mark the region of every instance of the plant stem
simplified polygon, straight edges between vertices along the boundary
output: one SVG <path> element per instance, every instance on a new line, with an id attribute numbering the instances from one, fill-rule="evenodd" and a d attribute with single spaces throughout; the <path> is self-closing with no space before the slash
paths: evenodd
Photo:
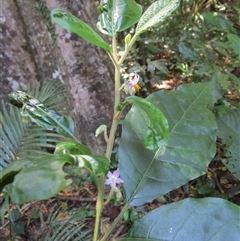
<path id="1" fill-rule="evenodd" d="M 115 64 L 115 94 L 114 107 L 114 111 L 112 123 L 108 142 L 106 151 L 105 156 L 110 159 L 114 143 L 115 135 L 117 129 L 119 117 L 118 115 L 117 106 L 119 105 L 120 101 L 120 66 L 119 64 Z M 114 36 L 113 38 L 112 44 L 113 54 L 114 57 L 117 61 L 117 51 L 116 40 Z"/>
<path id="2" fill-rule="evenodd" d="M 129 203 L 126 203 L 122 209 L 120 213 L 111 225 L 111 227 L 109 229 L 104 235 L 100 241 L 106 241 L 109 236 L 112 232 L 118 223 L 122 218 L 125 212 L 127 211 L 129 207 Z"/>
<path id="3" fill-rule="evenodd" d="M 96 215 L 94 229 L 93 241 L 97 241 L 98 239 L 99 232 L 100 228 L 100 220 L 102 212 L 103 206 L 103 202 L 105 186 L 105 176 L 103 175 L 99 177 L 98 195 L 96 205 Z"/>
<path id="4" fill-rule="evenodd" d="M 113 62 L 115 66 L 115 94 L 114 107 L 114 111 L 112 123 L 107 145 L 105 156 L 109 159 L 111 158 L 111 155 L 114 143 L 115 135 L 117 129 L 119 116 L 118 114 L 117 107 L 119 105 L 120 99 L 120 66 L 117 62 L 117 50 L 116 39 L 113 35 L 112 44 L 113 55 L 110 55 Z M 100 224 L 101 215 L 103 207 L 104 201 L 103 203 L 104 198 L 105 188 L 105 176 L 101 175 L 99 179 L 98 194 L 98 196 L 96 206 L 96 216 L 95 221 L 94 232 L 93 241 L 97 241 L 98 239 Z"/>
<path id="5" fill-rule="evenodd" d="M 121 66 L 121 65 L 125 59 L 130 50 L 137 39 L 139 35 L 137 35 L 135 34 L 132 38 L 130 42 L 127 46 L 127 47 L 124 52 L 119 61 L 118 60 L 118 65 Z"/>

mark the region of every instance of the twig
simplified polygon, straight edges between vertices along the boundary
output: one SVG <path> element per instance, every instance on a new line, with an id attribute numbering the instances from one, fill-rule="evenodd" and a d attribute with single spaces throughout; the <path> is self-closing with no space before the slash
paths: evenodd
<path id="1" fill-rule="evenodd" d="M 58 196 L 53 197 L 60 200 L 69 200 L 74 201 L 89 202 L 96 202 L 97 199 L 95 198 L 82 198 L 76 197 L 62 196 L 56 195 Z"/>

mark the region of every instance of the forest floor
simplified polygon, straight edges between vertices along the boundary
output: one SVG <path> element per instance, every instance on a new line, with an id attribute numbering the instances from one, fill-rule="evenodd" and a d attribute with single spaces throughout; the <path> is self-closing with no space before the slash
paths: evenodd
<path id="1" fill-rule="evenodd" d="M 7 241 L 14 240 L 23 241 L 40 241 L 58 240 L 57 238 L 47 239 L 47 235 L 51 235 L 57 228 L 64 229 L 64 225 L 72 220 L 73 213 L 80 215 L 81 219 L 77 221 L 73 218 L 73 228 L 80 225 L 85 220 L 82 230 L 87 232 L 88 239 L 78 239 L 81 240 L 91 240 L 91 237 L 94 224 L 94 213 L 97 194 L 97 190 L 88 177 L 82 178 L 79 174 L 75 174 L 70 172 L 69 176 L 73 177 L 73 184 L 51 199 L 43 201 L 37 201 L 18 207 L 11 205 L 10 210 L 14 221 L 10 222 L 9 217 L 5 215 L 6 218 L 3 227 L 0 227 L 0 241 Z M 211 197 L 220 197 L 228 200 L 240 206 L 240 181 L 232 175 L 221 161 L 224 154 L 224 147 L 219 138 L 216 143 L 216 154 L 212 162 L 211 162 L 205 175 L 191 181 L 186 185 L 168 193 L 161 198 L 155 200 L 151 203 L 147 204 L 143 207 L 131 210 L 136 214 L 135 219 L 160 206 L 182 200 L 188 197 L 196 198 Z M 105 232 L 111 223 L 117 216 L 121 209 L 121 204 L 115 206 L 113 202 L 104 207 L 101 223 L 101 233 Z M 175 89 L 184 82 L 178 81 L 176 77 L 171 79 L 163 80 L 160 86 L 158 83 L 151 86 L 152 92 L 161 89 Z M 126 234 L 132 222 L 128 220 L 127 222 L 122 221 L 113 238 L 119 236 Z M 225 97 L 235 100 L 239 102 L 239 98 L 232 93 Z"/>

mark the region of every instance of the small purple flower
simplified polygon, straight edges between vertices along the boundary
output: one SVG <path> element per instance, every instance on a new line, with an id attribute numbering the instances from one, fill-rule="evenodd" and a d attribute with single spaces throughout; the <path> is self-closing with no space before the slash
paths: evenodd
<path id="1" fill-rule="evenodd" d="M 140 90 L 141 87 L 140 86 L 138 83 L 139 81 L 139 76 L 135 70 L 134 72 L 135 76 L 134 76 L 133 80 L 127 81 L 125 83 L 124 90 L 126 94 L 131 94 L 131 95 L 135 94 L 135 92 Z"/>
<path id="2" fill-rule="evenodd" d="M 106 185 L 110 185 L 112 187 L 116 187 L 116 184 L 120 184 L 124 182 L 119 176 L 120 174 L 119 168 L 117 169 L 113 172 L 113 173 L 109 171 L 107 175 L 107 178 L 105 182 Z"/>

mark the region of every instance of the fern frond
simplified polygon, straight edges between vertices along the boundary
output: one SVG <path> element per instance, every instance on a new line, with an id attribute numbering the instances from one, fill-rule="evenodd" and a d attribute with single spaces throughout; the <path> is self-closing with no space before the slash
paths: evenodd
<path id="1" fill-rule="evenodd" d="M 37 125 L 28 121 L 27 119 L 23 119 L 20 113 L 19 109 L 11 105 L 9 106 L 9 110 L 7 110 L 6 105 L 2 102 L 2 112 L 0 112 L 0 171 L 9 164 L 15 160 L 20 159 L 31 159 L 35 158 L 40 155 L 44 155 L 48 153 L 55 148 L 56 144 L 63 140 L 62 136 L 56 133 L 51 132 L 43 129 Z M 49 108 L 54 109 L 58 109 L 62 108 L 64 102 L 68 96 L 68 95 L 62 84 L 56 81 L 46 82 L 44 85 L 38 84 L 34 86 L 27 87 L 27 92 L 39 99 Z"/>

